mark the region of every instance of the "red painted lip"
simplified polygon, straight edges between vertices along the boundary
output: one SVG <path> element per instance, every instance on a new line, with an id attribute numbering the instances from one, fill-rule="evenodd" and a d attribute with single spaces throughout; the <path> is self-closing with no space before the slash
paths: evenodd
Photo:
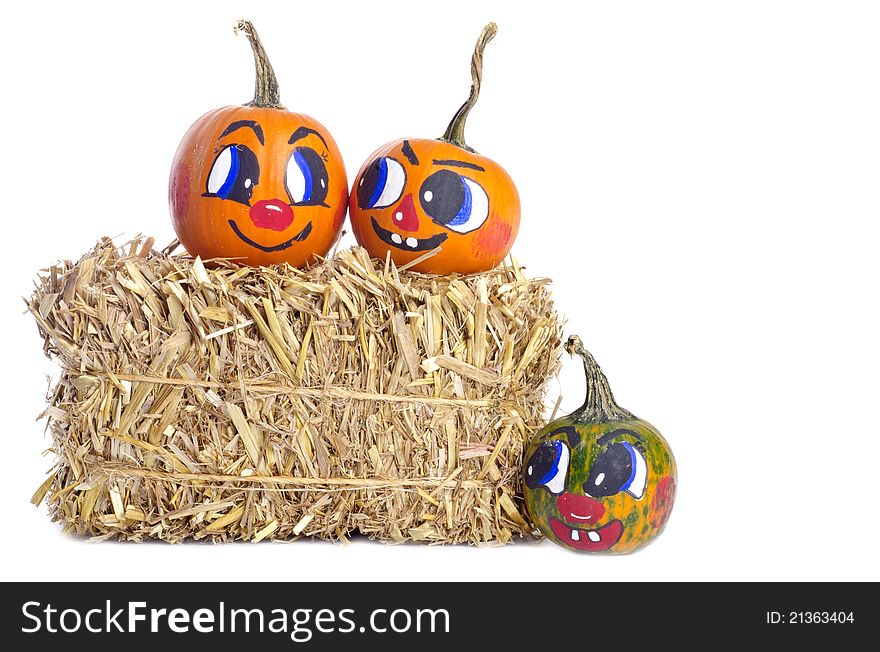
<path id="1" fill-rule="evenodd" d="M 572 528 L 556 518 L 550 517 L 550 526 L 557 539 L 565 545 L 576 550 L 590 552 L 599 552 L 607 550 L 619 540 L 623 531 L 623 523 L 619 520 L 614 520 L 602 526 L 593 529 L 585 528 Z"/>
<path id="2" fill-rule="evenodd" d="M 276 199 L 258 201 L 250 208 L 249 215 L 251 220 L 256 227 L 278 231 L 283 231 L 291 225 L 294 219 L 294 214 L 292 208 L 287 204 Z"/>

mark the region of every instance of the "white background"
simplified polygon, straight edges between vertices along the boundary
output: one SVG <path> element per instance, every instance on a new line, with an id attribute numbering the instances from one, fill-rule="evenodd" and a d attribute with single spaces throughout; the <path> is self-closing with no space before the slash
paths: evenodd
<path id="1" fill-rule="evenodd" d="M 880 579 L 878 507 L 880 326 L 877 289 L 880 192 L 880 4 L 869 2 L 750 1 L 726 2 L 344 2 L 320 2 L 18 3 L 6 10 L 2 40 L 2 198 L 4 239 L 2 344 L 3 460 L 0 470 L 2 579 L 405 579 Z M 285 105 L 323 121 L 340 145 L 351 178 L 370 151 L 395 137 L 438 137 L 469 90 L 469 54 L 483 24 L 495 19 L 500 31 L 486 53 L 483 95 L 468 124 L 469 144 L 506 167 L 518 184 L 523 204 L 522 228 L 513 252 L 533 274 L 552 276 L 559 309 L 603 365 L 620 403 L 656 425 L 671 443 L 679 464 L 679 494 L 666 533 L 634 556 L 579 556 L 545 542 L 496 548 L 389 546 L 371 542 L 204 545 L 88 543 L 66 535 L 28 500 L 52 464 L 39 414 L 53 364 L 43 357 L 35 325 L 22 304 L 38 269 L 60 258 L 77 258 L 102 235 L 153 234 L 161 245 L 173 238 L 166 203 L 167 174 L 177 143 L 191 122 L 211 108 L 250 100 L 254 67 L 246 40 L 231 31 L 239 17 L 253 19 L 277 72 Z M 566 412 L 579 406 L 583 384 L 579 363 L 568 360 L 560 379 Z"/>

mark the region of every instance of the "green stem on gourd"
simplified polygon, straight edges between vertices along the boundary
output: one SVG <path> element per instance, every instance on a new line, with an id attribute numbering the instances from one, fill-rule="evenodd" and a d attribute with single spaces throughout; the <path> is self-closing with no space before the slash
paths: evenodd
<path id="1" fill-rule="evenodd" d="M 469 113 L 478 100 L 479 96 L 482 77 L 483 53 L 486 46 L 497 33 L 497 26 L 494 22 L 490 22 L 483 29 L 477 41 L 471 63 L 472 87 L 468 98 L 454 116 L 440 140 L 457 146 L 471 152 L 475 151 L 465 143 L 464 132 L 466 120 Z"/>
<path id="2" fill-rule="evenodd" d="M 280 97 L 278 83 L 273 69 L 256 31 L 251 22 L 246 20 L 239 20 L 233 28 L 236 33 L 242 31 L 247 37 L 253 51 L 256 71 L 255 91 L 253 100 L 245 106 L 282 109 L 286 108 L 280 103 Z"/>
<path id="3" fill-rule="evenodd" d="M 583 359 L 584 369 L 586 377 L 586 398 L 584 404 L 570 416 L 575 420 L 588 423 L 596 423 L 634 419 L 634 415 L 616 404 L 611 390 L 607 378 L 593 357 L 584 347 L 578 335 L 571 335 L 563 346 L 570 355 L 578 355 Z"/>

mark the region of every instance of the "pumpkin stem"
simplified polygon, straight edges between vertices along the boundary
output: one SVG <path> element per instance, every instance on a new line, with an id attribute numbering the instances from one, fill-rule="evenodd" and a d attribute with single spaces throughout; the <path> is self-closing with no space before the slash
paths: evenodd
<path id="1" fill-rule="evenodd" d="M 253 100 L 245 105 L 254 107 L 283 109 L 285 108 L 280 102 L 280 97 L 278 83 L 273 69 L 256 31 L 251 22 L 246 20 L 239 20 L 234 27 L 236 34 L 240 31 L 244 32 L 252 48 L 255 62 L 256 74 L 255 91 Z"/>
<path id="2" fill-rule="evenodd" d="M 497 32 L 497 26 L 494 22 L 490 22 L 483 29 L 477 41 L 471 61 L 472 86 L 468 98 L 455 114 L 440 140 L 457 146 L 471 152 L 475 151 L 467 145 L 464 139 L 464 132 L 466 120 L 469 113 L 478 100 L 481 86 L 483 61 L 483 53 L 486 46 L 494 37 Z"/>
<path id="3" fill-rule="evenodd" d="M 576 335 L 571 335 L 563 346 L 570 355 L 579 355 L 583 360 L 586 379 L 586 398 L 584 404 L 571 415 L 577 421 L 596 423 L 634 419 L 634 415 L 616 404 L 606 376 L 590 353 L 584 348 L 581 339 Z"/>

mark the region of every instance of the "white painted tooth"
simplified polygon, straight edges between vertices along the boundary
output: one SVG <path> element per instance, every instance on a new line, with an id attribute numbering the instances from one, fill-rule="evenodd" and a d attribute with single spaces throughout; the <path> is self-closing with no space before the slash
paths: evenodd
<path id="1" fill-rule="evenodd" d="M 571 533 L 571 539 L 574 541 L 579 541 L 580 539 L 580 534 L 578 530 L 572 528 Z"/>
<path id="2" fill-rule="evenodd" d="M 406 241 L 407 245 L 411 247 L 412 248 L 416 248 L 418 245 L 418 241 L 417 239 L 413 237 L 409 237 Z"/>
<path id="3" fill-rule="evenodd" d="M 392 241 L 398 244 L 402 243 L 402 238 L 399 234 L 395 233 L 392 233 L 391 236 Z"/>
<path id="4" fill-rule="evenodd" d="M 598 532 L 592 531 L 588 531 L 587 535 L 589 539 L 593 542 L 599 542 L 601 538 L 601 537 Z"/>

